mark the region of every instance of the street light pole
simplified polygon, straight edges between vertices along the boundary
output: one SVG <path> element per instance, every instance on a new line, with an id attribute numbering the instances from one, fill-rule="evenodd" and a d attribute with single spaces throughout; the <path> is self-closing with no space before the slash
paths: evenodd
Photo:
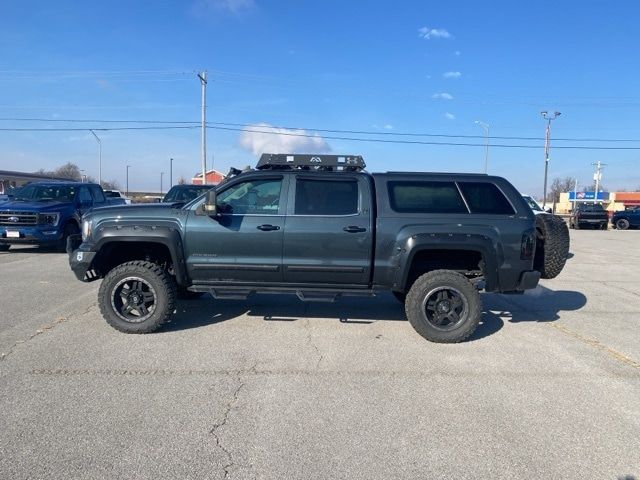
<path id="1" fill-rule="evenodd" d="M 162 196 L 163 188 L 163 176 L 165 172 L 160 172 L 160 193 Z"/>
<path id="2" fill-rule="evenodd" d="M 129 168 L 131 167 L 130 165 L 126 165 L 126 195 L 128 198 L 129 194 Z"/>
<path id="3" fill-rule="evenodd" d="M 206 179 L 206 98 L 207 76 L 207 72 L 204 71 L 197 74 L 198 77 L 201 83 L 201 142 L 202 182 L 203 185 L 207 184 Z"/>
<path id="4" fill-rule="evenodd" d="M 476 120 L 474 123 L 480 126 L 484 130 L 485 134 L 485 164 L 484 173 L 487 174 L 488 172 L 489 147 L 489 130 L 490 126 L 487 123 Z"/>
<path id="5" fill-rule="evenodd" d="M 102 169 L 102 156 L 101 139 L 97 136 L 93 130 L 89 130 L 97 140 L 99 147 L 99 166 L 98 179 L 98 183 L 101 187 L 102 185 L 101 177 Z"/>
<path id="6" fill-rule="evenodd" d="M 172 174 L 172 170 L 173 158 L 170 158 L 170 166 L 169 179 L 169 183 L 171 187 L 173 185 Z"/>
<path id="7" fill-rule="evenodd" d="M 546 121 L 547 119 L 547 125 L 545 139 L 545 165 L 544 176 L 543 199 L 543 203 L 542 208 L 544 209 L 546 205 L 547 195 L 547 189 L 548 171 L 549 159 L 550 139 L 551 125 L 551 121 L 556 119 L 562 113 L 556 111 L 550 114 L 546 111 L 542 111 L 541 114 Z"/>

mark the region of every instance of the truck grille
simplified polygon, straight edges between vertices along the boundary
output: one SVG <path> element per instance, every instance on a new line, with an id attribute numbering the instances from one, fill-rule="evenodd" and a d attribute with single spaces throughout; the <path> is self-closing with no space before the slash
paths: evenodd
<path id="1" fill-rule="evenodd" d="M 6 211 L 0 213 L 0 225 L 5 226 L 14 226 L 37 225 L 37 214 L 32 212 Z"/>

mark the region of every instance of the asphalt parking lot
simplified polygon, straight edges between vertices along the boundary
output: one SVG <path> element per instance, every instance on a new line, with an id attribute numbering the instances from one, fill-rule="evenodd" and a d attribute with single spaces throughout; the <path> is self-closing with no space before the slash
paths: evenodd
<path id="1" fill-rule="evenodd" d="M 572 255 L 562 275 L 521 296 L 484 295 L 483 323 L 470 342 L 456 345 L 438 345 L 422 340 L 405 320 L 402 308 L 390 294 L 367 300 L 342 300 L 335 304 L 307 304 L 287 296 L 257 296 L 248 301 L 202 299 L 180 303 L 175 320 L 159 333 L 141 336 L 119 334 L 103 321 L 96 304 L 97 283 L 78 283 L 68 268 L 66 256 L 23 247 L 0 255 L 0 478 L 116 478 L 351 479 L 414 478 L 640 478 L 640 231 L 580 231 L 572 231 Z"/>

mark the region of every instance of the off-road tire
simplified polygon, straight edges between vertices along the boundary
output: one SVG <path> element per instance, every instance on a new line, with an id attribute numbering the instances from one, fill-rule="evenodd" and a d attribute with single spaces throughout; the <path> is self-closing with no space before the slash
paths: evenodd
<path id="1" fill-rule="evenodd" d="M 111 270 L 104 278 L 99 288 L 98 301 L 101 313 L 109 325 L 122 332 L 139 334 L 150 333 L 157 330 L 164 324 L 168 322 L 175 309 L 176 304 L 177 288 L 174 278 L 160 266 L 152 262 L 136 260 L 124 263 Z M 154 303 L 154 310 L 147 318 L 141 321 L 128 321 L 119 314 L 115 302 L 115 291 L 121 282 L 129 278 L 139 279 L 153 289 Z"/>
<path id="2" fill-rule="evenodd" d="M 472 283 L 463 275 L 449 270 L 435 270 L 422 275 L 414 282 L 406 296 L 405 309 L 408 320 L 415 330 L 427 340 L 437 343 L 456 343 L 464 341 L 476 330 L 480 320 L 482 309 L 479 293 Z M 449 329 L 438 328 L 430 321 L 426 312 L 429 298 L 437 294 L 438 289 L 445 290 L 450 289 L 456 292 L 463 299 L 464 308 L 459 316 L 460 320 Z"/>
<path id="3" fill-rule="evenodd" d="M 75 223 L 69 223 L 64 226 L 62 238 L 59 240 L 56 246 L 56 250 L 62 253 L 66 253 L 67 239 L 70 235 L 79 233 L 79 230 Z"/>
<path id="4" fill-rule="evenodd" d="M 630 225 L 630 223 L 627 219 L 621 218 L 623 219 L 618 219 L 615 224 L 616 229 L 621 230 L 625 230 L 629 229 Z"/>
<path id="5" fill-rule="evenodd" d="M 0 252 L 5 252 L 9 250 L 11 246 L 10 244 L 0 244 Z"/>
<path id="6" fill-rule="evenodd" d="M 540 272 L 543 279 L 550 279 L 554 278 L 560 274 L 566 262 L 569 251 L 570 244 L 569 233 L 567 226 L 564 220 L 557 216 L 549 214 L 536 215 L 536 248 L 534 258 L 534 269 Z M 574 228 L 579 229 L 579 224 L 576 223 Z"/>

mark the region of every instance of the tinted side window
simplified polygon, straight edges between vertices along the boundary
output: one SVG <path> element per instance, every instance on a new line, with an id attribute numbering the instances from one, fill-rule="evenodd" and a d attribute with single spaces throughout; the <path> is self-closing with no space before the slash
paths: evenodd
<path id="1" fill-rule="evenodd" d="M 388 186 L 391 208 L 395 211 L 401 213 L 469 213 L 454 182 L 408 181 L 390 181 Z"/>
<path id="2" fill-rule="evenodd" d="M 274 215 L 278 214 L 282 182 L 279 178 L 269 180 L 251 180 L 237 184 L 225 190 L 217 196 L 217 202 L 220 209 L 221 213 L 232 214 L 270 214 Z"/>
<path id="3" fill-rule="evenodd" d="M 91 193 L 93 197 L 94 202 L 105 202 L 105 198 L 100 188 L 96 186 L 90 186 Z"/>
<path id="4" fill-rule="evenodd" d="M 79 190 L 79 202 L 84 203 L 88 204 L 92 203 L 92 198 L 87 187 L 81 187 Z"/>
<path id="5" fill-rule="evenodd" d="M 295 214 L 300 215 L 349 215 L 358 213 L 358 185 L 356 180 L 349 180 L 297 179 L 296 187 L 295 210 Z"/>
<path id="6" fill-rule="evenodd" d="M 512 215 L 515 213 L 512 206 L 502 192 L 493 183 L 479 182 L 459 182 L 459 186 L 470 208 L 472 213 L 487 214 L 493 214 Z"/>

